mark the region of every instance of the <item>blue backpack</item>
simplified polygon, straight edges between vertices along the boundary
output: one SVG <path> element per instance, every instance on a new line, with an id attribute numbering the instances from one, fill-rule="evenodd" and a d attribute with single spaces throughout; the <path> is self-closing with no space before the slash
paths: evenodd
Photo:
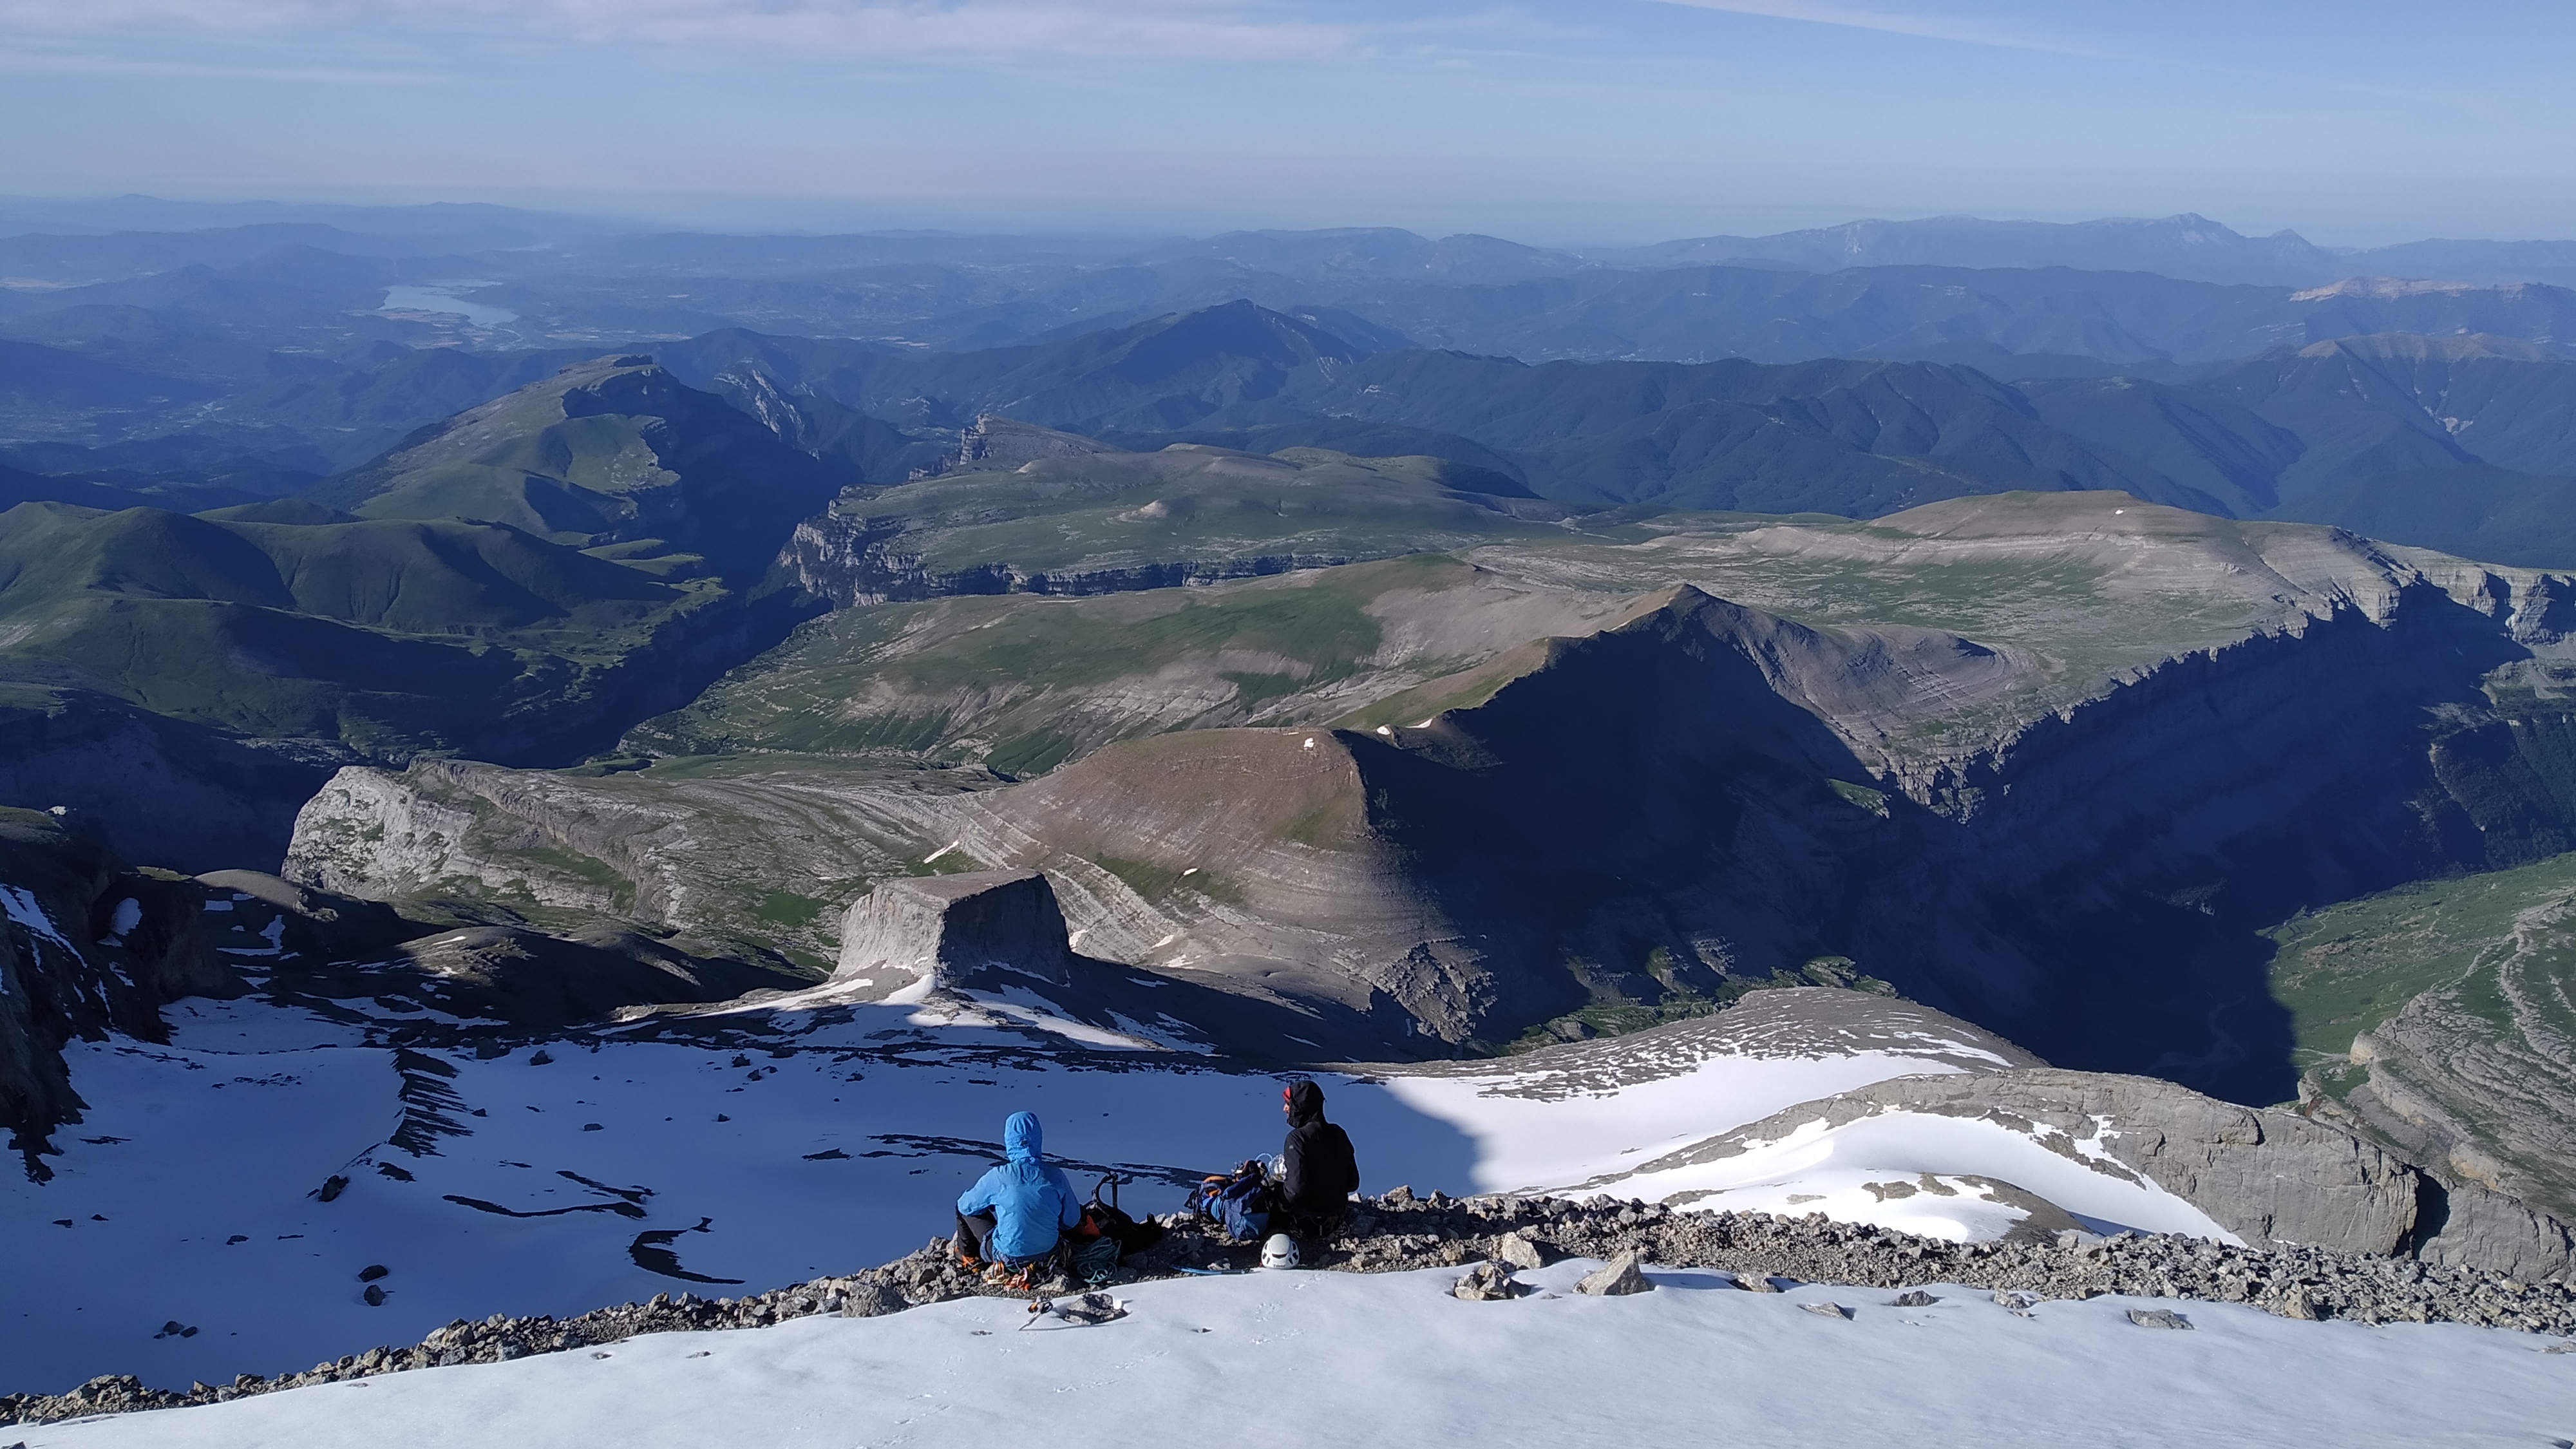
<path id="1" fill-rule="evenodd" d="M 1268 1236 L 1271 1201 L 1265 1166 L 1259 1159 L 1244 1162 L 1230 1174 L 1209 1175 L 1193 1190 L 1188 1207 L 1219 1225 L 1225 1236 L 1236 1241 L 1258 1240 Z"/>

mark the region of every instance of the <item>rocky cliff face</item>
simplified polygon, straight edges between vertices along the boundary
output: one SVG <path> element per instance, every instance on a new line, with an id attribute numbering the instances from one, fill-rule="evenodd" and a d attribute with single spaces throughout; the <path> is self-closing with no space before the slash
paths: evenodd
<path id="1" fill-rule="evenodd" d="M 202 923 L 201 894 L 192 884 L 131 873 L 98 837 L 46 812 L 0 809 L 0 1121 L 30 1176 L 42 1180 L 52 1175 L 42 1160 L 55 1127 L 79 1120 L 84 1104 L 67 1075 L 59 1050 L 70 1039 L 104 1040 L 111 1032 L 147 1042 L 168 1039 L 159 1008 L 179 995 L 236 995 L 243 988 L 210 951 Z"/>
<path id="2" fill-rule="evenodd" d="M 912 520 L 899 516 L 868 516 L 837 512 L 818 515 L 797 524 L 784 553 L 801 587 L 841 608 L 962 595 L 1016 593 L 1080 596 L 1210 584 L 1348 564 L 1363 555 L 1336 553 L 1262 552 L 1084 567 L 1024 568 L 1005 562 L 979 562 L 945 571 L 928 564 Z"/>
<path id="3" fill-rule="evenodd" d="M 597 913 L 668 932 L 698 955 L 732 955 L 825 976 L 839 958 L 841 913 L 877 881 L 906 876 L 943 843 L 940 800 L 998 784 L 989 772 L 790 757 L 744 759 L 716 767 L 663 762 L 641 771 L 521 771 L 461 761 L 419 760 L 404 772 L 357 766 L 339 772 L 303 809 L 285 873 L 302 884 L 385 901 L 471 901 Z"/>
<path id="4" fill-rule="evenodd" d="M 1010 985 L 1062 988 L 1071 985 L 1072 959 L 1064 917 L 1046 877 L 1038 872 L 976 872 L 886 882 L 850 906 L 842 926 L 842 948 L 834 981 L 901 987 L 994 989 Z"/>

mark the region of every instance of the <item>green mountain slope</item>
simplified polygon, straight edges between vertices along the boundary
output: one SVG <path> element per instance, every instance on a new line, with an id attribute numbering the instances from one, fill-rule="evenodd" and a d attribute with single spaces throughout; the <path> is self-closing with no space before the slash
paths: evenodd
<path id="1" fill-rule="evenodd" d="M 1972 370 L 1926 364 L 1834 361 L 1781 366 L 1745 362 L 1546 364 L 1418 351 L 1372 356 L 1326 376 L 1309 371 L 1282 404 L 1374 422 L 1397 422 L 1458 434 L 1522 460 L 1533 487 L 1545 496 L 1592 507 L 1643 501 L 1666 507 L 1875 516 L 1943 498 L 2018 488 L 2118 488 L 2158 501 L 2208 507 L 2213 501 L 2154 472 L 2128 468 L 2038 418 L 2018 391 Z"/>
<path id="2" fill-rule="evenodd" d="M 310 500 L 369 519 L 472 519 L 504 524 L 559 544 L 588 548 L 672 578 L 711 574 L 740 590 L 758 584 L 790 528 L 832 500 L 842 480 L 815 459 L 786 446 L 768 428 L 713 396 L 684 387 L 646 357 L 598 358 L 426 429 L 380 459 L 311 490 Z"/>
<path id="3" fill-rule="evenodd" d="M 607 746 L 631 722 L 681 703 L 717 673 L 774 640 L 814 605 L 790 584 L 764 586 L 790 530 L 837 492 L 832 474 L 741 413 L 638 360 L 607 358 L 578 365 L 428 430 L 369 466 L 326 483 L 310 497 L 219 510 L 200 518 L 147 507 L 112 512 L 36 502 L 0 514 L 0 674 L 43 685 L 94 690 L 174 718 L 242 735 L 322 740 L 380 757 L 449 750 L 509 763 L 561 762 Z"/>
<path id="4" fill-rule="evenodd" d="M 804 588 L 842 604 L 1006 591 L 1081 594 L 1197 583 L 1553 532 L 1551 505 L 1499 496 L 1511 480 L 1451 460 L 1427 457 L 1363 458 L 1308 448 L 1262 458 L 1189 443 L 1133 454 L 1082 437 L 987 415 L 961 435 L 961 457 L 942 475 L 871 493 L 853 493 L 795 531 L 792 560 Z"/>
<path id="5" fill-rule="evenodd" d="M 627 748 L 657 754 L 769 753 L 967 759 L 1009 772 L 1046 770 L 1114 741 L 1175 728 L 1325 721 L 1432 680 L 1450 678 L 1534 637 L 1591 631 L 1629 606 L 1625 597 L 1529 587 L 1436 553 L 1207 587 L 1064 598 L 1016 592 L 847 609 L 806 624 L 784 644 L 728 675 L 687 707 L 630 731 Z"/>
<path id="6" fill-rule="evenodd" d="M 2576 474 L 2537 475 L 2479 464 L 2376 475 L 2314 491 L 2271 511 L 2270 517 L 2335 524 L 2365 535 L 2502 564 L 2563 569 L 2576 567 Z"/>
<path id="7" fill-rule="evenodd" d="M 2413 884 L 2302 915 L 2272 930 L 2271 990 L 2292 1012 L 2303 1076 L 2300 1093 L 2315 1111 L 2363 1131 L 2446 1173 L 2513 1193 L 2562 1214 L 2576 1207 L 2576 1080 L 2563 1047 L 2576 1027 L 2576 972 L 2576 855 L 2559 855 L 2517 869 Z"/>
<path id="8" fill-rule="evenodd" d="M 1042 343 L 961 352 L 904 354 L 854 344 L 775 338 L 737 331 L 715 333 L 659 351 L 677 373 L 710 385 L 720 374 L 762 375 L 786 391 L 822 396 L 869 414 L 898 421 L 962 423 L 985 411 L 997 411 L 1027 422 L 1082 431 L 1167 431 L 1188 427 L 1225 409 L 1274 397 L 1303 368 L 1341 364 L 1372 350 L 1300 318 L 1237 301 Z"/>
<path id="9" fill-rule="evenodd" d="M 497 524 L 399 521 L 298 525 L 208 521 L 146 508 L 107 513 L 58 504 L 27 504 L 0 515 L 0 668 L 19 678 L 96 689 L 172 717 L 247 735 L 330 739 L 373 753 L 460 748 L 521 760 L 544 758 L 615 725 L 601 717 L 602 692 L 660 638 L 702 618 L 723 596 L 709 581 L 674 585 Z"/>

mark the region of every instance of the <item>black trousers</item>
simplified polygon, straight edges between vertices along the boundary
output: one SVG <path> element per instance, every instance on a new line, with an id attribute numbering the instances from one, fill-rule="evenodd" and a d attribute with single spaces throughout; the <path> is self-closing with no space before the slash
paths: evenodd
<path id="1" fill-rule="evenodd" d="M 1004 1262 L 1012 1266 L 1053 1259 L 1061 1247 L 1030 1257 L 1007 1259 L 989 1251 L 990 1240 L 996 1229 L 996 1214 L 989 1210 L 971 1215 L 957 1212 L 952 1245 L 961 1256 L 971 1256 L 984 1262 Z"/>
<path id="2" fill-rule="evenodd" d="M 1314 1212 L 1301 1212 L 1283 1207 L 1272 1219 L 1274 1226 L 1295 1236 L 1313 1239 L 1325 1239 L 1336 1235 L 1349 1217 L 1347 1204 L 1336 1204 L 1327 1210 Z"/>

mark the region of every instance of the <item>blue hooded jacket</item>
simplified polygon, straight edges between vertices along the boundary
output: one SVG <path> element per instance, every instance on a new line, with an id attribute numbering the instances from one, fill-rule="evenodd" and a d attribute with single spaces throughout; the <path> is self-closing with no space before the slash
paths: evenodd
<path id="1" fill-rule="evenodd" d="M 988 1245 L 990 1253 L 1012 1260 L 1035 1258 L 1055 1250 L 1062 1230 L 1076 1226 L 1081 1221 L 1081 1207 L 1062 1171 L 1044 1161 L 1042 1129 L 1036 1115 L 1022 1110 L 1006 1119 L 1004 1138 L 1008 1161 L 989 1170 L 958 1199 L 957 1211 L 965 1215 L 991 1210 L 997 1223 Z"/>

